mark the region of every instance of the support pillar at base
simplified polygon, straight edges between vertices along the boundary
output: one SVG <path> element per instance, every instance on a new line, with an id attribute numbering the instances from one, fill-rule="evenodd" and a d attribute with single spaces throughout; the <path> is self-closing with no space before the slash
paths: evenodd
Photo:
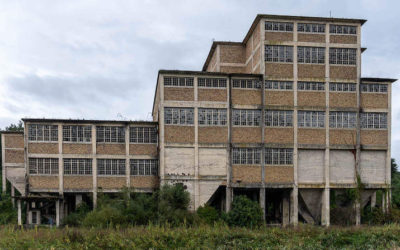
<path id="1" fill-rule="evenodd" d="M 61 204 L 60 200 L 57 200 L 56 203 L 56 226 L 59 227 L 60 223 L 60 202 Z"/>
<path id="2" fill-rule="evenodd" d="M 233 188 L 229 187 L 226 187 L 226 212 L 229 212 L 231 210 L 231 206 L 233 198 Z"/>
<path id="3" fill-rule="evenodd" d="M 326 226 L 330 226 L 330 188 L 324 188 L 322 195 L 322 202 L 321 221 L 321 225 Z"/>
<path id="4" fill-rule="evenodd" d="M 22 224 L 22 217 L 21 204 L 21 200 L 19 199 L 18 198 L 17 203 L 18 219 L 18 225 L 21 226 Z"/>
<path id="5" fill-rule="evenodd" d="M 260 205 L 263 215 L 263 219 L 265 222 L 266 217 L 265 210 L 265 200 L 266 192 L 265 188 L 260 188 L 259 196 L 260 194 L 259 201 Z"/>
<path id="6" fill-rule="evenodd" d="M 283 197 L 282 204 L 282 225 L 284 226 L 288 226 L 290 222 L 290 203 L 289 194 L 286 192 L 285 192 Z"/>
<path id="7" fill-rule="evenodd" d="M 298 224 L 298 188 L 294 186 L 290 193 L 290 224 L 293 226 L 297 226 Z"/>

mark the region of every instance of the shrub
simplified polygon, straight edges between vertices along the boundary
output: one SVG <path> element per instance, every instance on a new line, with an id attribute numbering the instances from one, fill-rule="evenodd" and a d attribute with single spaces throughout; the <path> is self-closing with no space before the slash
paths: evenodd
<path id="1" fill-rule="evenodd" d="M 102 207 L 88 213 L 84 220 L 82 224 L 87 227 L 97 227 L 101 228 L 112 227 L 117 225 L 126 224 L 126 217 L 121 210 L 111 205 L 103 205 Z"/>
<path id="2" fill-rule="evenodd" d="M 0 194 L 0 225 L 11 223 L 16 223 L 17 219 L 17 214 L 16 209 L 13 208 L 11 198 L 9 195 L 4 194 Z"/>
<path id="3" fill-rule="evenodd" d="M 151 222 L 156 220 L 157 213 L 156 210 L 156 201 L 152 195 L 141 193 L 131 193 L 131 199 L 128 199 L 127 202 L 126 207 L 124 211 L 127 217 L 127 222 L 128 220 L 131 224 L 140 225 L 145 225 Z"/>
<path id="4" fill-rule="evenodd" d="M 162 186 L 158 192 L 156 192 L 155 197 L 158 201 L 158 221 L 161 223 L 168 223 L 174 226 L 180 225 L 189 218 L 194 219 L 192 215 L 190 217 L 188 209 L 190 198 L 189 193 L 184 189 L 183 185 L 179 184 L 173 185 L 166 185 Z M 191 220 L 187 222 L 191 222 Z"/>
<path id="5" fill-rule="evenodd" d="M 82 203 L 75 211 L 71 213 L 63 219 L 63 223 L 64 225 L 75 226 L 80 226 L 88 213 L 90 212 L 90 208 L 89 207 L 86 203 Z"/>
<path id="6" fill-rule="evenodd" d="M 200 220 L 205 223 L 211 225 L 218 221 L 220 218 L 219 212 L 213 207 L 212 207 L 208 205 L 204 205 L 206 206 L 202 206 L 197 209 L 197 214 Z"/>
<path id="7" fill-rule="evenodd" d="M 257 202 L 251 200 L 245 196 L 238 196 L 233 199 L 232 205 L 232 210 L 227 213 L 226 218 L 228 225 L 232 226 L 251 227 L 255 227 L 260 226 L 263 222 L 263 214 L 261 208 Z"/>

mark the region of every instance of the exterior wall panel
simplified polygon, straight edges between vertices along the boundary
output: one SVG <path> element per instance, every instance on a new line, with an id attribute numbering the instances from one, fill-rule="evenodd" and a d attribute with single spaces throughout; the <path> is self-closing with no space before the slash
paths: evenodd
<path id="1" fill-rule="evenodd" d="M 291 166 L 266 166 L 265 171 L 265 182 L 268 183 L 293 183 L 294 179 L 293 167 Z"/>
<path id="2" fill-rule="evenodd" d="M 198 130 L 198 142 L 201 143 L 228 143 L 228 128 L 226 127 L 199 127 Z"/>
<path id="3" fill-rule="evenodd" d="M 97 154 L 112 155 L 125 155 L 125 144 L 122 143 L 114 144 L 98 143 L 97 146 L 96 151 L 97 149 Z"/>
<path id="4" fill-rule="evenodd" d="M 293 106 L 294 104 L 294 95 L 293 91 L 265 91 L 265 104 L 268 105 L 276 105 L 289 106 Z"/>
<path id="5" fill-rule="evenodd" d="M 90 144 L 77 144 L 67 143 L 63 143 L 63 154 L 91 154 L 92 152 L 92 145 Z"/>
<path id="6" fill-rule="evenodd" d="M 205 89 L 199 88 L 198 91 L 198 101 L 202 101 L 219 102 L 226 102 L 227 100 L 227 90 L 225 89 Z"/>
<path id="7" fill-rule="evenodd" d="M 174 87 L 164 87 L 164 98 L 165 100 L 178 101 L 193 101 L 194 99 L 194 88 Z"/>
<path id="8" fill-rule="evenodd" d="M 362 93 L 360 97 L 360 104 L 361 108 L 380 108 L 384 109 L 388 108 L 388 96 L 387 94 L 367 93 Z"/>
<path id="9" fill-rule="evenodd" d="M 326 133 L 325 129 L 313 129 L 303 128 L 299 128 L 298 131 L 298 143 L 301 144 L 320 144 L 325 145 L 325 137 Z"/>
<path id="10" fill-rule="evenodd" d="M 361 168 L 361 180 L 363 183 L 374 184 L 385 184 L 386 158 L 386 151 L 361 151 L 361 160 L 360 164 Z"/>
<path id="11" fill-rule="evenodd" d="M 227 161 L 226 163 L 227 155 L 227 150 L 218 148 L 219 149 L 209 148 L 200 148 L 199 151 L 199 175 L 202 176 L 226 176 L 227 168 Z"/>
<path id="12" fill-rule="evenodd" d="M 132 155 L 144 155 L 157 156 L 158 153 L 157 144 L 130 144 L 129 149 L 129 154 Z"/>
<path id="13" fill-rule="evenodd" d="M 355 158 L 353 152 L 350 150 L 330 150 L 329 167 L 329 175 L 330 183 L 339 184 L 353 184 L 355 181 Z"/>
<path id="14" fill-rule="evenodd" d="M 325 150 L 299 150 L 298 171 L 298 182 L 306 184 L 319 183 L 323 183 L 324 179 L 324 162 L 325 156 L 324 158 Z"/>
<path id="15" fill-rule="evenodd" d="M 235 143 L 260 143 L 261 141 L 261 128 L 259 127 L 233 127 L 232 130 L 232 142 Z"/>
<path id="16" fill-rule="evenodd" d="M 260 90 L 255 90 L 237 89 L 233 89 L 232 92 L 232 103 L 234 104 L 247 105 L 261 105 L 261 94 L 262 94 Z"/>
<path id="17" fill-rule="evenodd" d="M 165 151 L 165 174 L 168 175 L 176 175 L 193 176 L 194 174 L 194 148 L 166 148 Z"/>
<path id="18" fill-rule="evenodd" d="M 340 93 L 330 92 L 329 95 L 329 105 L 330 107 L 349 108 L 356 108 L 357 106 L 357 94 L 355 93 Z"/>
<path id="19" fill-rule="evenodd" d="M 292 127 L 284 128 L 270 128 L 266 127 L 264 131 L 265 135 L 265 143 L 281 143 L 288 144 L 293 143 L 294 135 L 294 131 Z"/>
<path id="20" fill-rule="evenodd" d="M 244 183 L 261 183 L 261 166 L 247 165 L 233 165 L 232 168 L 232 181 L 235 183 L 239 183 L 237 182 Z"/>
<path id="21" fill-rule="evenodd" d="M 29 143 L 28 148 L 29 152 L 27 153 L 36 154 L 58 154 L 59 152 L 58 144 L 56 143 Z"/>
<path id="22" fill-rule="evenodd" d="M 168 143 L 194 143 L 194 126 L 181 126 L 169 125 L 165 125 L 165 142 Z"/>

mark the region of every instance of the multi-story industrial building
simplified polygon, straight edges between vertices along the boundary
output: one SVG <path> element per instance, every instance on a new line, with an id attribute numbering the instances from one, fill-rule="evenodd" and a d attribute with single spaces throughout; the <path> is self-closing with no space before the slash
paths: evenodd
<path id="1" fill-rule="evenodd" d="M 333 192 L 363 186 L 361 198 L 355 202 L 355 223 L 360 224 L 360 208 L 368 204 L 375 206 L 376 190 L 386 190 L 383 208 L 388 206 L 390 191 L 391 85 L 396 79 L 361 77 L 361 57 L 365 48 L 361 48 L 361 27 L 367 20 L 294 16 L 258 15 L 242 42 L 214 42 L 201 71 L 159 70 L 153 108 L 153 122 L 34 119 L 24 119 L 25 129 L 23 133 L 2 133 L 3 175 L 22 195 L 16 197 L 20 215 L 21 201 L 28 203 L 28 222 L 40 223 L 41 217 L 56 214 L 55 220 L 59 223 L 60 219 L 84 199 L 96 205 L 97 192 L 118 192 L 124 187 L 131 187 L 138 191 L 150 192 L 163 184 L 183 183 L 191 195 L 191 210 L 206 203 L 229 211 L 234 195 L 245 194 L 260 202 L 268 223 L 297 224 L 299 219 L 303 222 L 330 225 L 330 196 Z"/>

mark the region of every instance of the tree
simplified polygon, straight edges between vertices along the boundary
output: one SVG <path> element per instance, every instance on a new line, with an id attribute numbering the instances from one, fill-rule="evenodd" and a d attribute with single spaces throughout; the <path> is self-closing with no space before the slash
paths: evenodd
<path id="1" fill-rule="evenodd" d="M 400 208 L 400 172 L 398 172 L 398 167 L 395 161 L 396 160 L 392 158 L 391 161 L 391 178 L 392 196 L 392 204 L 397 207 Z"/>

